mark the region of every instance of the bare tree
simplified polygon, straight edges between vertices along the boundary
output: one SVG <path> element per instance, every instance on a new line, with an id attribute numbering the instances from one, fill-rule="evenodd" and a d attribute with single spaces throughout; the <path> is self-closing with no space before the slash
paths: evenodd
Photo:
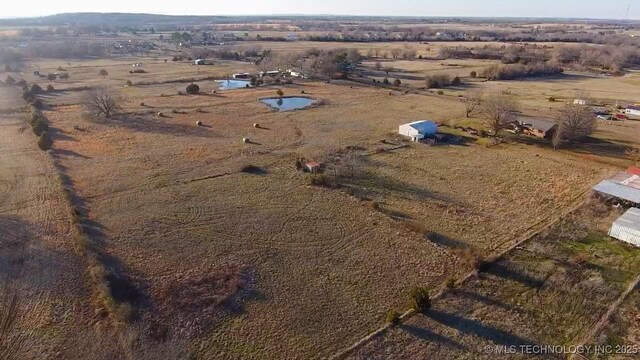
<path id="1" fill-rule="evenodd" d="M 463 100 L 465 108 L 465 118 L 469 118 L 472 113 L 482 104 L 483 98 L 483 93 L 480 91 L 476 91 L 474 92 L 470 92 Z"/>
<path id="2" fill-rule="evenodd" d="M 398 48 L 394 48 L 390 50 L 390 53 L 393 59 L 397 59 L 401 54 L 402 53 L 402 49 Z"/>
<path id="3" fill-rule="evenodd" d="M 568 104 L 563 106 L 559 112 L 558 121 L 558 131 L 560 134 L 561 138 L 570 142 L 589 135 L 592 134 L 596 126 L 596 119 L 591 110 L 588 106 L 573 104 Z"/>
<path id="4" fill-rule="evenodd" d="M 98 88 L 90 91 L 85 95 L 83 103 L 85 108 L 89 114 L 95 117 L 104 116 L 105 118 L 109 118 L 115 114 L 120 108 L 120 103 L 122 100 L 119 94 L 118 94 L 110 88 Z"/>
<path id="5" fill-rule="evenodd" d="M 515 111 L 517 110 L 518 106 L 517 102 L 510 96 L 505 94 L 492 94 L 484 100 L 480 106 L 480 110 L 482 115 L 485 120 L 486 127 L 491 130 L 494 136 L 498 136 L 501 129 L 504 129 L 515 121 Z"/>

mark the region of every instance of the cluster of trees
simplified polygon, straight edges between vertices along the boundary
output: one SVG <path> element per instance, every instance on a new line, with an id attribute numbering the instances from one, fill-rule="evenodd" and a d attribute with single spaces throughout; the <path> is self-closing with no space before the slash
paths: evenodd
<path id="1" fill-rule="evenodd" d="M 616 71 L 620 71 L 626 67 L 631 67 L 640 65 L 640 49 L 635 46 L 603 46 L 564 46 L 557 49 L 553 52 L 552 57 L 553 61 L 560 64 L 576 64 L 588 67 L 592 67 Z"/>
<path id="2" fill-rule="evenodd" d="M 303 70 L 311 76 L 314 77 L 320 76 L 331 77 L 339 71 L 343 76 L 348 76 L 349 73 L 354 70 L 356 65 L 362 61 L 362 56 L 357 49 L 346 49 L 324 50 L 312 49 L 306 53 L 307 58 L 302 65 Z"/>
<path id="3" fill-rule="evenodd" d="M 520 78 L 546 76 L 551 75 L 555 75 L 563 73 L 563 69 L 560 67 L 547 62 L 541 62 L 524 65 L 525 64 L 516 64 L 494 65 L 486 68 L 482 71 L 481 76 L 486 78 L 489 80 L 511 80 Z"/>
<path id="4" fill-rule="evenodd" d="M 438 74 L 436 75 L 426 76 L 425 80 L 427 89 L 447 87 L 450 86 L 458 86 L 462 84 L 461 78 L 457 76 L 453 77 L 447 74 Z"/>
<path id="5" fill-rule="evenodd" d="M 170 37 L 170 41 L 178 48 L 180 46 L 186 46 L 190 45 L 193 41 L 193 36 L 188 32 L 173 32 Z"/>

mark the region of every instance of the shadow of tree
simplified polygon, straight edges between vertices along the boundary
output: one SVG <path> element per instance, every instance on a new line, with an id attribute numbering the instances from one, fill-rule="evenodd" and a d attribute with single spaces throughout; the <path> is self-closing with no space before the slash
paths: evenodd
<path id="1" fill-rule="evenodd" d="M 412 325 L 400 325 L 399 328 L 404 331 L 419 339 L 431 342 L 436 342 L 444 345 L 449 347 L 461 350 L 467 350 L 467 348 L 461 344 L 447 337 L 438 334 L 430 330 L 420 327 Z"/>
<path id="2" fill-rule="evenodd" d="M 105 123 L 115 126 L 127 128 L 133 131 L 169 135 L 181 137 L 193 137 L 210 138 L 215 137 L 215 134 L 206 128 L 200 126 L 172 123 L 159 119 L 150 119 L 140 116 L 121 116 L 110 119 Z"/>
<path id="3" fill-rule="evenodd" d="M 536 344 L 531 341 L 505 331 L 485 325 L 478 321 L 465 318 L 461 316 L 434 309 L 430 309 L 425 315 L 433 320 L 446 326 L 457 330 L 463 333 L 481 337 L 500 345 L 511 346 L 531 346 Z"/>
<path id="4" fill-rule="evenodd" d="M 518 282 L 528 287 L 535 288 L 541 287 L 545 282 L 528 275 L 519 272 L 514 269 L 508 267 L 501 263 L 491 263 L 482 273 L 490 274 L 506 279 Z"/>

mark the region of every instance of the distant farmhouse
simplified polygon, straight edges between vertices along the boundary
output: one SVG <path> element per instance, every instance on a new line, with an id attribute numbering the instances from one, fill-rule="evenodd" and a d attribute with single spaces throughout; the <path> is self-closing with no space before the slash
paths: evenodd
<path id="1" fill-rule="evenodd" d="M 399 134 L 405 136 L 410 137 L 412 141 L 419 141 L 427 137 L 432 137 L 437 133 L 438 127 L 436 123 L 432 121 L 426 120 L 422 120 L 404 124 L 399 126 Z"/>

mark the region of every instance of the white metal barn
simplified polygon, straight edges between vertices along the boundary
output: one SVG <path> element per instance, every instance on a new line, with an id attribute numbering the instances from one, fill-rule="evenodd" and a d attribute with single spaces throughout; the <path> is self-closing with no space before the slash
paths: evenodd
<path id="1" fill-rule="evenodd" d="M 409 137 L 414 141 L 418 141 L 423 138 L 427 136 L 434 136 L 437 132 L 438 126 L 432 121 L 426 120 L 422 120 L 404 124 L 399 126 L 399 134 Z"/>
<path id="2" fill-rule="evenodd" d="M 636 246 L 640 248 L 640 209 L 636 208 L 631 208 L 614 222 L 609 232 L 609 236 Z"/>

